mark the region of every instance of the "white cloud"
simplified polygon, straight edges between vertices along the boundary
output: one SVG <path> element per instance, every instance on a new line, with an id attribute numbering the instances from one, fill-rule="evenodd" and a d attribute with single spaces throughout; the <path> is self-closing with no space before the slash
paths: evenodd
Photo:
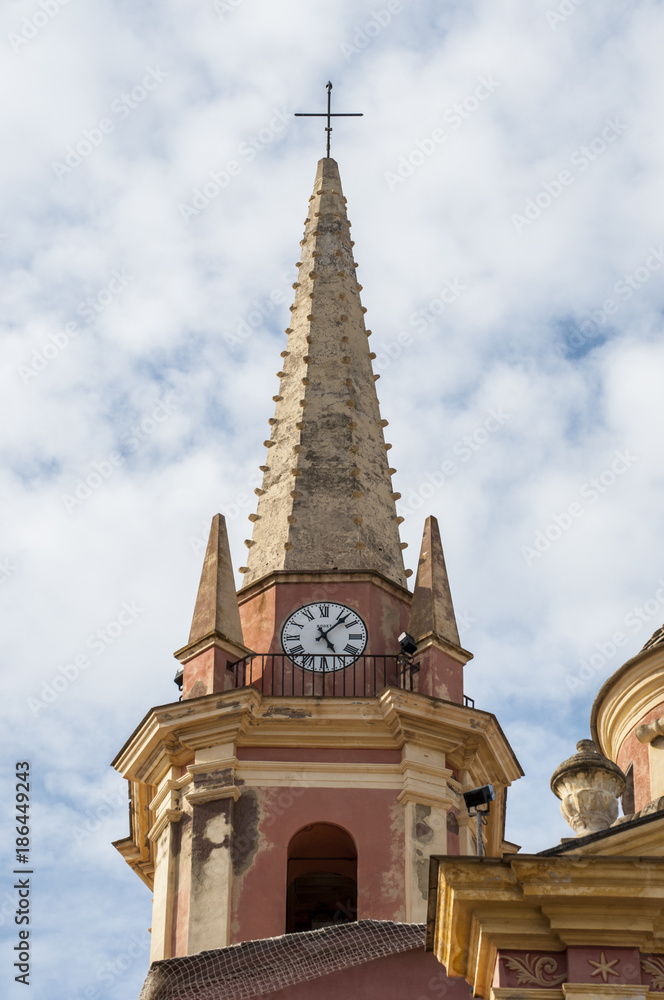
<path id="1" fill-rule="evenodd" d="M 548 0 L 525 6 L 501 0 L 460 4 L 413 0 L 352 58 L 344 49 L 373 17 L 375 3 L 246 0 L 215 10 L 214 3 L 85 3 L 71 0 L 16 52 L 9 39 L 40 5 L 16 0 L 0 13 L 1 79 L 5 99 L 0 224 L 5 281 L 2 292 L 3 531 L 0 558 L 10 560 L 0 586 L 9 614 L 3 637 L 5 702 L 11 731 L 4 736 L 5 759 L 30 757 L 36 769 L 43 856 L 41 962 L 53 979 L 34 986 L 35 998 L 78 996 L 113 954 L 123 955 L 133 934 L 146 936 L 149 896 L 107 842 L 127 833 L 122 809 L 75 851 L 68 833 L 114 783 L 99 776 L 149 706 L 173 698 L 174 651 L 186 640 L 201 563 L 197 542 L 216 510 L 227 509 L 234 560 L 239 566 L 279 361 L 306 206 L 324 137 L 320 121 L 290 118 L 293 111 L 322 108 L 330 76 L 338 110 L 363 111 L 365 118 L 334 123 L 333 152 L 340 164 L 375 352 L 401 342 L 399 359 L 382 366 L 379 393 L 403 501 L 453 458 L 456 472 L 405 519 L 403 534 L 414 566 L 425 514 L 439 515 L 456 606 L 471 622 L 462 642 L 475 653 L 466 685 L 480 707 L 496 711 L 528 774 L 511 793 L 509 837 L 536 851 L 565 833 L 547 777 L 587 731 L 589 708 L 600 683 L 662 623 L 655 615 L 634 632 L 623 624 L 631 609 L 653 599 L 661 577 L 662 271 L 654 266 L 629 296 L 616 289 L 662 246 L 661 56 L 664 13 L 651 3 L 585 5 L 553 27 Z M 36 717 L 27 703 L 117 615 L 124 601 L 145 610 Z M 530 564 L 521 554 L 625 448 L 639 457 L 573 524 Z M 392 191 L 385 178 L 438 127 L 447 138 Z M 61 500 L 115 452 L 124 460 L 71 512 Z M 52 167 L 107 118 L 114 127 L 59 181 Z M 567 682 L 623 626 L 627 643 L 594 668 L 594 676 L 574 691 Z M 501 406 L 509 418 L 464 460 L 463 443 Z M 148 961 L 139 955 L 105 995 L 137 992 Z M 133 447 L 129 440 L 170 392 L 178 405 Z M 443 313 L 426 312 L 448 281 L 465 287 Z M 490 75 L 500 84 L 476 109 L 464 103 Z M 199 188 L 208 202 L 186 223 L 180 209 Z M 233 160 L 240 168 L 218 192 L 204 187 Z M 518 232 L 512 219 L 531 199 L 540 213 Z M 608 119 L 625 123 L 613 141 L 599 141 Z M 139 91 L 150 67 L 164 75 L 153 90 Z M 110 295 L 114 272 L 132 276 Z M 77 967 L 65 936 L 87 960 Z M 251 331 L 241 344 L 228 342 L 239 328 Z M 554 194 L 561 170 L 573 178 Z"/>

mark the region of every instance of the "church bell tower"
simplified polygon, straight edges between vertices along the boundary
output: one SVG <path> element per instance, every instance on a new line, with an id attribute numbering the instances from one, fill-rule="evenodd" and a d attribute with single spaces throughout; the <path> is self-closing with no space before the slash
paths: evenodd
<path id="1" fill-rule="evenodd" d="M 385 442 L 369 339 L 337 162 L 328 156 L 320 160 L 306 218 L 293 305 L 279 372 L 256 509 L 237 592 L 224 517 L 213 517 L 188 643 L 177 652 L 181 700 L 151 710 L 112 763 L 130 782 L 131 834 L 115 846 L 154 893 L 151 949 L 153 998 L 158 977 L 192 968 L 192 957 L 204 952 L 221 965 L 248 945 L 288 949 L 294 941 L 317 942 L 319 978 L 374 964 L 376 997 L 406 996 L 403 986 L 441 973 L 432 956 L 423 952 L 430 854 L 477 854 L 476 824 L 464 807 L 463 791 L 491 783 L 497 796 L 481 845 L 490 856 L 516 850 L 503 833 L 506 789 L 522 772 L 494 716 L 463 696 L 463 666 L 472 656 L 460 645 L 437 521 L 427 518 L 413 591 L 409 591 L 392 480 L 390 444 Z M 326 965 L 325 955 L 339 955 L 338 936 L 365 933 L 367 926 L 382 945 L 357 947 L 341 965 Z M 271 964 L 274 989 L 299 998 L 293 955 Z M 256 994 L 238 990 L 236 996 L 271 995 L 264 984 Z M 373 998 L 372 986 L 353 992 L 347 994 Z"/>

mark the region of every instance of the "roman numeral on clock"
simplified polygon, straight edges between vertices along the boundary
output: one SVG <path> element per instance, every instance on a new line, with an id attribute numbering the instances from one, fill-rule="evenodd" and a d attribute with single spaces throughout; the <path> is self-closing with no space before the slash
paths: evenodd
<path id="1" fill-rule="evenodd" d="M 319 672 L 333 672 L 344 669 L 358 659 L 364 651 L 367 643 L 367 629 L 360 613 L 336 601 L 318 600 L 295 609 L 283 624 L 281 632 L 281 643 L 283 651 L 295 668 Z"/>

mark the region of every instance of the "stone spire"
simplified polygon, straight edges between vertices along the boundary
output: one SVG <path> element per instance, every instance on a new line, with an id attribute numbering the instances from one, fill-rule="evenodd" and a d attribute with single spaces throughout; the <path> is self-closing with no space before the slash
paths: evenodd
<path id="1" fill-rule="evenodd" d="M 239 610 L 235 587 L 225 518 L 220 514 L 216 514 L 213 518 L 197 596 L 188 645 L 196 643 L 212 634 L 241 646 L 243 642 Z"/>
<path id="2" fill-rule="evenodd" d="M 308 572 L 374 570 L 405 588 L 406 580 L 395 503 L 399 495 L 393 492 L 382 427 L 388 422 L 381 420 L 370 354 L 355 269 L 347 216 L 337 163 L 331 157 L 320 160 L 305 226 L 294 304 L 283 361 L 270 439 L 266 443 L 267 453 L 254 526 L 244 578 L 245 587 L 275 571 Z"/>
<path id="3" fill-rule="evenodd" d="M 228 663 L 241 659 L 250 652 L 243 644 L 243 635 L 235 586 L 225 519 L 220 513 L 213 517 L 188 643 L 173 654 L 182 664 L 183 698 L 199 697 L 225 688 L 228 678 L 226 670 Z"/>
<path id="4" fill-rule="evenodd" d="M 459 647 L 459 635 L 453 606 L 437 519 L 432 516 L 426 518 L 410 616 L 408 630 L 418 642 L 430 635 Z"/>

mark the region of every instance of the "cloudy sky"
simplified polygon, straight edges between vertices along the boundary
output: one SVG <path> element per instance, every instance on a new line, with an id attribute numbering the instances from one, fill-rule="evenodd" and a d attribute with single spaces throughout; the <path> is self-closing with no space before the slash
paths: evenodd
<path id="1" fill-rule="evenodd" d="M 663 3 L 562 0 L 333 0 L 159 0 L 6 0 L 0 13 L 3 113 L 0 248 L 2 259 L 2 538 L 0 549 L 3 684 L 4 872 L 0 917 L 8 933 L 0 974 L 13 988 L 12 763 L 31 761 L 34 828 L 34 1000 L 136 996 L 146 971 L 150 895 L 109 843 L 127 834 L 126 789 L 108 763 L 150 706 L 175 699 L 173 651 L 186 642 L 209 522 L 215 511 L 227 514 L 235 563 L 241 565 L 272 403 L 306 208 L 324 139 L 320 121 L 292 118 L 293 112 L 323 109 L 326 80 L 333 79 L 336 110 L 365 112 L 334 125 L 333 152 L 340 164 L 390 437 L 409 565 L 415 566 L 424 516 L 439 517 L 463 642 L 476 656 L 467 669 L 467 691 L 481 708 L 496 712 L 527 774 L 510 793 L 508 837 L 533 852 L 569 834 L 547 785 L 550 773 L 588 733 L 589 708 L 602 680 L 639 649 L 664 619 L 661 499 L 664 266 L 662 95 Z"/>

